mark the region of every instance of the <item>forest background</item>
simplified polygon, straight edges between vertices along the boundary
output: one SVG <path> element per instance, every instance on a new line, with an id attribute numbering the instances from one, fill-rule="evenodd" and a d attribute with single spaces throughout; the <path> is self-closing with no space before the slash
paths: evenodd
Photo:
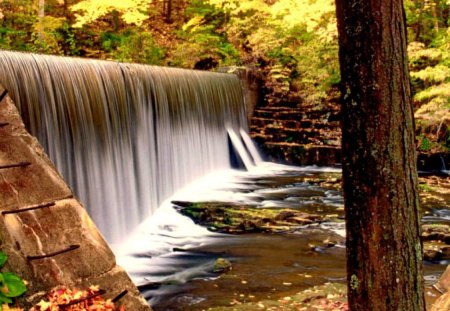
<path id="1" fill-rule="evenodd" d="M 252 69 L 263 83 L 264 105 L 275 106 L 290 102 L 305 102 L 319 107 L 328 101 L 335 100 L 340 79 L 339 70 L 337 36 L 334 0 L 124 0 L 118 1 L 94 0 L 0 0 L 0 49 L 92 58 L 206 70 L 214 70 L 221 67 L 244 66 Z M 450 152 L 450 0 L 405 0 L 405 5 L 408 28 L 408 50 L 416 120 L 417 148 L 423 152 Z"/>

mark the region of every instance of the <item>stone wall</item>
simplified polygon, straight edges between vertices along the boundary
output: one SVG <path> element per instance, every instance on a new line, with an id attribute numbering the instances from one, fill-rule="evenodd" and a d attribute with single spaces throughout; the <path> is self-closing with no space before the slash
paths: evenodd
<path id="1" fill-rule="evenodd" d="M 245 110 L 249 124 L 257 106 L 262 100 L 261 91 L 262 85 L 262 81 L 256 70 L 251 68 L 245 67 L 223 67 L 218 69 L 218 72 L 223 73 L 228 73 L 237 75 L 241 82 L 243 95 L 244 99 Z"/>
<path id="2" fill-rule="evenodd" d="M 84 209 L 78 201 L 48 158 L 37 140 L 27 132 L 15 106 L 9 96 L 4 96 L 0 104 L 0 249 L 10 257 L 2 271 L 13 271 L 28 282 L 28 291 L 19 301 L 22 306 L 26 308 L 34 304 L 44 297 L 46 292 L 53 287 L 60 285 L 76 288 L 86 288 L 93 284 L 106 291 L 105 298 L 117 297 L 122 293 L 127 292 L 117 303 L 130 311 L 152 310 L 123 269 L 116 265 L 115 256 Z M 4 88 L 0 86 L 0 94 L 6 94 Z"/>

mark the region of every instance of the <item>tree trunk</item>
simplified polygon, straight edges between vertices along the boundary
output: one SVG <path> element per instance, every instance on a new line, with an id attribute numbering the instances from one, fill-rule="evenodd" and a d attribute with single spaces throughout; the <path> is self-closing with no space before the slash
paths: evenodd
<path id="1" fill-rule="evenodd" d="M 431 10 L 433 18 L 434 31 L 437 33 L 439 32 L 439 19 L 438 14 L 436 8 L 437 4 L 438 6 L 438 1 L 437 3 L 436 1 L 431 3 Z"/>
<path id="2" fill-rule="evenodd" d="M 172 0 L 168 0 L 167 3 L 166 20 L 167 23 L 171 23 L 172 21 Z"/>
<path id="3" fill-rule="evenodd" d="M 416 23 L 413 27 L 413 28 L 415 35 L 414 41 L 419 41 L 420 39 L 422 27 L 422 21 L 424 6 L 424 0 L 414 0 L 415 6 L 417 9 L 418 7 L 417 19 Z"/>
<path id="4" fill-rule="evenodd" d="M 39 0 L 38 3 L 38 14 L 39 20 L 42 20 L 45 16 L 45 0 Z"/>
<path id="5" fill-rule="evenodd" d="M 336 0 L 340 49 L 343 137 L 342 141 L 343 159 L 343 174 L 347 237 L 347 267 L 348 293 L 350 310 L 365 310 L 407 311 L 425 310 L 423 291 L 422 266 L 422 249 L 419 231 L 419 208 L 413 112 L 406 49 L 406 27 L 402 0 Z"/>
<path id="6" fill-rule="evenodd" d="M 37 16 L 38 18 L 35 30 L 37 34 L 38 41 L 39 41 L 37 45 L 39 50 L 44 47 L 45 43 L 45 31 L 44 27 L 45 9 L 45 0 L 38 0 L 37 7 Z"/>

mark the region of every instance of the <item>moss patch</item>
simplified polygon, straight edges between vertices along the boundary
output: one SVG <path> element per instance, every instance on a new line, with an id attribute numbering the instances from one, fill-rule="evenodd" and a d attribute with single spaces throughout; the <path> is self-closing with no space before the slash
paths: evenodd
<path id="1" fill-rule="evenodd" d="M 323 215 L 306 213 L 293 209 L 281 209 L 259 208 L 247 205 L 237 205 L 228 203 L 216 202 L 204 202 L 196 203 L 188 202 L 174 201 L 172 202 L 180 213 L 192 219 L 196 223 L 206 227 L 210 230 L 225 233 L 244 233 L 267 232 L 280 232 L 306 225 L 327 221 L 332 219 L 336 220 L 339 216 L 338 214 Z"/>

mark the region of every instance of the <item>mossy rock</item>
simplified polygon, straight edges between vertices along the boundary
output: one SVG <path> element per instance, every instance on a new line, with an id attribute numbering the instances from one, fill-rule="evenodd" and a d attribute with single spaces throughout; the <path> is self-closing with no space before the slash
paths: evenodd
<path id="1" fill-rule="evenodd" d="M 222 258 L 218 258 L 214 263 L 213 268 L 213 272 L 216 273 L 222 273 L 228 271 L 232 269 L 232 264 L 228 259 Z"/>
<path id="2" fill-rule="evenodd" d="M 218 202 L 206 202 L 196 203 L 177 201 L 172 201 L 176 209 L 182 214 L 190 218 L 196 223 L 206 227 L 210 230 L 225 233 L 236 233 L 234 234 L 244 233 L 278 232 L 316 223 L 320 223 L 327 220 L 327 215 L 320 215 L 307 213 L 292 209 L 266 208 L 259 208 L 249 205 L 240 205 Z M 331 216 L 338 216 L 334 214 Z"/>

